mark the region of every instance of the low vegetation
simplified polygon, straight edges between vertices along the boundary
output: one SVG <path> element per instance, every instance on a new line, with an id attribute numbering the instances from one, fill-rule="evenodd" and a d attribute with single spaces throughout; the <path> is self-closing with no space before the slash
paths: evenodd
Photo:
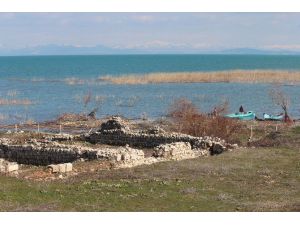
<path id="1" fill-rule="evenodd" d="M 230 119 L 223 117 L 223 114 L 227 112 L 228 103 L 226 102 L 222 103 L 214 108 L 210 114 L 203 113 L 190 101 L 186 99 L 178 99 L 171 105 L 168 114 L 169 118 L 175 123 L 173 127 L 175 131 L 184 133 L 195 136 L 210 136 L 219 137 L 228 141 L 232 140 L 231 138 L 236 134 L 240 133 L 244 126 L 240 121 Z"/>
<path id="2" fill-rule="evenodd" d="M 300 82 L 300 71 L 288 71 L 266 70 L 234 70 L 230 71 L 203 72 L 180 72 L 168 73 L 164 72 L 158 73 L 140 74 L 126 75 L 115 77 L 117 76 L 103 76 L 98 78 L 99 81 L 104 81 L 116 84 L 137 84 L 160 83 L 215 83 L 219 82 L 244 83 L 283 83 L 292 84 Z"/>
<path id="3" fill-rule="evenodd" d="M 87 172 L 71 178 L 49 182 L 25 180 L 0 175 L 0 211 L 300 211 L 300 198 L 299 189 L 300 181 L 299 172 L 300 166 L 299 149 L 275 148 L 260 148 L 258 149 L 248 149 L 225 153 L 218 156 L 173 162 L 167 162 L 128 169 L 114 170 L 98 170 Z M 81 163 L 73 165 L 75 169 L 79 167 Z"/>

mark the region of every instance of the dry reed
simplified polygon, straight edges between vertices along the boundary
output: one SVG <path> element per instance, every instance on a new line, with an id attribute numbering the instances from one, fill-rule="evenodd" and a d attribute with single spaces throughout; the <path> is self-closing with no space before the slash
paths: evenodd
<path id="1" fill-rule="evenodd" d="M 269 70 L 233 70 L 229 71 L 202 72 L 181 72 L 163 73 L 165 72 L 157 73 L 126 75 L 116 77 L 112 76 L 107 76 L 99 77 L 97 81 L 103 81 L 112 83 L 117 84 L 132 84 L 165 83 L 215 83 L 219 82 L 234 83 L 279 83 L 294 84 L 300 82 L 300 71 L 291 71 Z"/>
<path id="2" fill-rule="evenodd" d="M 30 105 L 34 103 L 31 100 L 27 99 L 7 99 L 1 98 L 0 101 L 0 105 Z"/>

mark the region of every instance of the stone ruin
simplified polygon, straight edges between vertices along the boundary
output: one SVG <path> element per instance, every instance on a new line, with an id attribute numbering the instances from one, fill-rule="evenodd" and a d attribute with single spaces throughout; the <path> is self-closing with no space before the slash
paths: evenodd
<path id="1" fill-rule="evenodd" d="M 0 139 L 0 172 L 7 171 L 11 168 L 17 168 L 16 164 L 27 164 L 41 166 L 49 166 L 52 171 L 67 172 L 72 170 L 72 166 L 68 164 L 78 160 L 107 160 L 113 163 L 117 167 L 130 167 L 144 164 L 148 164 L 168 160 L 178 160 L 198 157 L 198 156 L 219 154 L 233 146 L 218 138 L 206 137 L 195 137 L 188 135 L 177 133 L 169 133 L 158 127 L 156 127 L 146 130 L 131 130 L 128 124 L 119 117 L 112 117 L 106 122 L 102 123 L 100 129 L 96 132 L 79 137 L 68 135 L 50 135 L 41 140 L 32 139 L 22 144 L 16 144 L 12 140 L 4 138 Z M 80 144 L 62 144 L 61 141 L 74 140 L 85 141 L 95 144 L 108 144 L 108 147 L 98 145 L 87 147 Z M 145 151 L 153 151 L 151 156 L 145 156 Z M 54 165 L 61 164 L 58 166 Z"/>
<path id="2" fill-rule="evenodd" d="M 175 132 L 169 133 L 158 127 L 151 128 L 147 130 L 142 130 L 132 131 L 129 127 L 126 122 L 119 117 L 111 117 L 108 121 L 102 124 L 99 130 L 93 133 L 86 136 L 85 140 L 91 143 L 98 143 L 119 146 L 123 146 L 128 145 L 132 147 L 145 148 L 154 148 L 160 145 L 164 144 L 168 144 L 178 142 L 186 142 L 190 143 L 192 149 L 196 150 L 203 149 L 209 150 L 211 155 L 218 154 L 222 153 L 227 148 L 233 147 L 232 146 L 219 138 L 209 137 L 196 137 Z"/>

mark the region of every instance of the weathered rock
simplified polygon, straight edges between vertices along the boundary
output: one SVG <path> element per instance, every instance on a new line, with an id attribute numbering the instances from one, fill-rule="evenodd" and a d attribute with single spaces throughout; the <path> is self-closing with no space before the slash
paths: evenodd
<path id="1" fill-rule="evenodd" d="M 54 164 L 48 165 L 48 170 L 49 168 L 51 172 L 54 173 L 62 173 L 71 172 L 72 170 L 72 163 L 65 163 L 63 164 Z"/>
<path id="2" fill-rule="evenodd" d="M 224 146 L 219 143 L 214 143 L 210 148 L 209 150 L 211 155 L 215 155 L 223 153 L 226 149 Z"/>
<path id="3" fill-rule="evenodd" d="M 169 144 L 164 144 L 160 145 L 154 149 L 153 157 L 160 157 L 164 158 L 180 160 L 179 159 L 191 158 L 195 157 L 195 152 L 193 151 L 189 142 L 177 142 Z"/>
<path id="4" fill-rule="evenodd" d="M 15 162 L 9 162 L 8 164 L 7 162 L 6 168 L 6 172 L 7 172 L 10 173 L 8 172 L 18 171 L 19 167 L 19 165 Z"/>
<path id="5" fill-rule="evenodd" d="M 18 171 L 19 167 L 19 165 L 15 162 L 10 162 L 3 159 L 0 159 L 0 172 L 4 173 L 8 173 L 16 171 Z"/>
<path id="6" fill-rule="evenodd" d="M 60 172 L 60 168 L 58 164 L 54 164 L 56 165 L 52 164 L 47 167 L 50 171 L 52 173 L 56 173 Z"/>
<path id="7" fill-rule="evenodd" d="M 65 166 L 66 173 L 67 172 L 71 172 L 73 170 L 73 166 L 72 163 L 65 163 L 66 168 Z"/>

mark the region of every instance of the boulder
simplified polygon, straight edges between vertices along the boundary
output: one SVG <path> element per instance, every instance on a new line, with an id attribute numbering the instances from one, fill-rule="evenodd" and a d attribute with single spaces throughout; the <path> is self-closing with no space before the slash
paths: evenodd
<path id="1" fill-rule="evenodd" d="M 16 171 L 18 171 L 19 167 L 19 165 L 15 162 L 10 162 L 6 160 L 2 159 L 0 159 L 0 172 L 4 173 L 8 173 Z"/>
<path id="2" fill-rule="evenodd" d="M 215 155 L 223 153 L 226 149 L 222 144 L 218 143 L 213 143 L 213 144 L 210 148 L 209 150 L 211 155 Z"/>
<path id="3" fill-rule="evenodd" d="M 72 163 L 65 163 L 61 164 L 52 164 L 48 166 L 48 169 L 50 169 L 51 173 L 62 173 L 71 172 L 72 170 Z"/>

